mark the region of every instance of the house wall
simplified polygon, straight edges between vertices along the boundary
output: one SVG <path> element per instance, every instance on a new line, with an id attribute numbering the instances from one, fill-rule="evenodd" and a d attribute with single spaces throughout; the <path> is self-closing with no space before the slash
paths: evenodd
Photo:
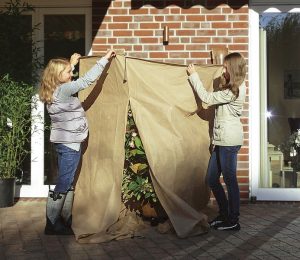
<path id="1" fill-rule="evenodd" d="M 218 47 L 227 47 L 230 52 L 240 52 L 248 60 L 248 1 L 185 1 L 123 0 L 93 0 L 92 4 L 93 10 L 92 19 L 93 37 L 92 50 L 94 55 L 100 55 L 109 48 L 124 49 L 127 56 L 159 61 L 183 64 L 195 63 L 202 64 L 211 64 L 211 49 Z M 249 142 L 248 119 L 249 105 L 247 97 L 242 116 L 245 141 L 238 156 L 238 179 L 240 186 L 241 198 L 246 201 L 249 197 Z M 167 25 L 170 29 L 169 45 L 163 45 L 163 28 Z M 203 4 L 195 4 L 199 2 Z"/>

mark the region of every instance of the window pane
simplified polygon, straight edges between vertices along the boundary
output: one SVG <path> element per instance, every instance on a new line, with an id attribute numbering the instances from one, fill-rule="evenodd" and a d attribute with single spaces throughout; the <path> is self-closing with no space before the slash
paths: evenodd
<path id="1" fill-rule="evenodd" d="M 267 110 L 270 116 L 267 121 L 267 132 L 269 169 L 261 173 L 269 176 L 269 183 L 263 187 L 284 188 L 293 188 L 300 187 L 300 135 L 299 138 L 297 129 L 300 129 L 300 108 L 299 110 L 300 99 L 300 14 L 296 13 L 266 13 L 261 16 L 260 22 L 262 27 L 266 30 L 267 36 Z"/>
<path id="2" fill-rule="evenodd" d="M 60 57 L 69 58 L 75 52 L 85 55 L 85 15 L 46 15 L 44 19 L 45 23 L 45 64 L 52 58 Z"/>

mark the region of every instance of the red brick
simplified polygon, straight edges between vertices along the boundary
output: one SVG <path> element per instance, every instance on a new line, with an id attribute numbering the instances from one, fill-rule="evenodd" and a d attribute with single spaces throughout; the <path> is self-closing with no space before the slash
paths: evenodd
<path id="1" fill-rule="evenodd" d="M 206 50 L 206 49 L 205 45 L 186 45 L 186 50 L 190 50 L 201 51 L 202 49 L 202 51 Z"/>
<path id="2" fill-rule="evenodd" d="M 135 30 L 134 33 L 135 36 L 153 36 L 153 31 L 151 30 Z"/>
<path id="3" fill-rule="evenodd" d="M 182 24 L 182 28 L 200 28 L 200 23 L 190 22 L 183 22 Z"/>
<path id="4" fill-rule="evenodd" d="M 160 22 L 164 21 L 164 16 L 154 16 L 154 20 L 158 22 Z"/>
<path id="5" fill-rule="evenodd" d="M 224 15 L 218 15 L 213 14 L 209 15 L 206 15 L 206 21 L 224 21 L 226 20 L 226 16 Z"/>
<path id="6" fill-rule="evenodd" d="M 107 42 L 107 38 L 94 38 L 93 43 L 94 44 L 106 44 Z"/>
<path id="7" fill-rule="evenodd" d="M 192 8 L 188 9 L 181 9 L 181 14 L 200 14 L 201 13 L 200 8 Z"/>
<path id="8" fill-rule="evenodd" d="M 134 17 L 134 21 L 135 23 L 146 22 L 153 22 L 154 20 L 155 19 L 151 16 L 147 15 L 148 16 L 136 16 Z"/>
<path id="9" fill-rule="evenodd" d="M 243 51 L 248 50 L 248 45 L 244 44 L 228 44 L 229 51 L 230 50 L 234 50 L 238 51 L 245 50 Z"/>
<path id="10" fill-rule="evenodd" d="M 182 58 L 187 58 L 189 57 L 189 53 L 187 52 L 170 52 L 169 55 L 170 58 L 180 58 L 184 59 Z"/>
<path id="11" fill-rule="evenodd" d="M 156 58 L 154 59 L 159 58 L 167 58 L 168 57 L 168 53 L 162 52 L 150 52 L 150 58 Z"/>
<path id="12" fill-rule="evenodd" d="M 248 15 L 240 15 L 234 14 L 236 15 L 228 15 L 228 20 L 231 21 L 248 21 L 249 18 Z"/>
<path id="13" fill-rule="evenodd" d="M 205 16 L 203 15 L 188 15 L 190 16 L 186 16 L 186 21 L 191 21 L 189 22 L 198 21 L 203 21 L 205 20 Z"/>
<path id="14" fill-rule="evenodd" d="M 142 51 L 142 46 L 140 45 L 135 45 L 134 47 L 134 51 Z M 145 53 L 146 53 L 146 52 L 145 51 Z"/>
<path id="15" fill-rule="evenodd" d="M 216 30 L 198 30 L 197 32 L 197 36 L 215 36 L 216 34 Z"/>
<path id="16" fill-rule="evenodd" d="M 192 37 L 191 40 L 192 43 L 210 43 L 212 38 L 210 37 Z"/>
<path id="17" fill-rule="evenodd" d="M 108 12 L 109 15 L 119 15 L 124 14 L 122 15 L 128 14 L 128 9 L 122 9 L 124 8 L 120 9 L 122 8 L 118 9 L 109 9 Z"/>
<path id="18" fill-rule="evenodd" d="M 212 28 L 217 28 L 215 29 L 224 28 L 232 28 L 232 23 L 230 22 L 212 22 L 211 25 Z"/>
<path id="19" fill-rule="evenodd" d="M 145 14 L 149 14 L 149 10 L 148 8 L 144 8 L 142 9 L 130 9 L 129 11 L 129 15 L 138 15 Z"/>
<path id="20" fill-rule="evenodd" d="M 130 16 L 113 16 L 112 19 L 113 17 L 113 22 L 132 22 L 132 17 Z"/>
<path id="21" fill-rule="evenodd" d="M 111 23 L 113 24 L 108 24 L 108 29 L 128 29 L 128 24 L 126 23 Z"/>
<path id="22" fill-rule="evenodd" d="M 179 45 L 174 45 L 170 44 L 172 45 L 167 45 L 165 46 L 165 50 L 169 51 L 180 50 L 184 50 L 184 45 L 183 44 Z"/>
<path id="23" fill-rule="evenodd" d="M 241 161 L 249 161 L 249 156 L 247 155 L 238 155 L 238 160 Z"/>
<path id="24" fill-rule="evenodd" d="M 169 10 L 167 9 L 150 9 L 150 14 L 153 15 L 151 14 L 156 15 L 169 14 Z"/>
<path id="25" fill-rule="evenodd" d="M 189 35 L 190 36 L 194 36 L 195 34 L 195 30 L 177 30 L 176 33 L 177 36 L 185 36 Z"/>
<path id="26" fill-rule="evenodd" d="M 232 13 L 236 14 L 240 14 L 240 13 L 244 14 L 248 14 L 249 10 L 247 6 L 244 6 L 244 7 L 236 9 L 232 9 Z"/>
<path id="27" fill-rule="evenodd" d="M 244 29 L 229 29 L 228 32 L 228 36 L 240 36 L 238 37 L 244 36 L 248 36 L 248 30 Z"/>
<path id="28" fill-rule="evenodd" d="M 149 57 L 148 58 L 148 53 L 144 52 L 128 52 L 128 56 L 139 58 L 144 59 L 148 59 Z"/>
<path id="29" fill-rule="evenodd" d="M 227 36 L 227 30 L 224 30 L 221 29 L 217 30 L 217 36 Z"/>
<path id="30" fill-rule="evenodd" d="M 232 25 L 233 28 L 248 28 L 249 24 L 248 26 L 248 22 L 233 22 Z"/>
<path id="31" fill-rule="evenodd" d="M 212 43 L 231 43 L 232 39 L 231 37 L 212 37 L 211 40 L 212 38 Z"/>
<path id="32" fill-rule="evenodd" d="M 158 43 L 158 38 L 140 38 L 140 43 Z"/>
<path id="33" fill-rule="evenodd" d="M 176 15 L 170 15 L 172 16 L 167 16 L 165 17 L 165 21 L 184 21 L 185 19 L 185 17 L 184 16 Z"/>
<path id="34" fill-rule="evenodd" d="M 122 2 L 112 1 L 112 6 L 115 7 L 122 7 Z"/>
<path id="35" fill-rule="evenodd" d="M 170 11 L 171 14 L 179 14 L 180 13 L 180 9 L 178 8 L 171 8 Z"/>
<path id="36" fill-rule="evenodd" d="M 124 30 L 126 31 L 113 31 L 113 36 L 116 37 L 121 36 L 119 37 L 128 36 L 132 36 L 133 32 L 132 31 L 128 31 Z"/>
<path id="37" fill-rule="evenodd" d="M 158 23 L 140 23 L 140 29 L 158 29 L 160 26 Z"/>
<path id="38" fill-rule="evenodd" d="M 233 38 L 233 43 L 243 43 L 248 44 L 249 40 L 248 37 L 233 37 L 232 40 Z"/>
<path id="39" fill-rule="evenodd" d="M 191 53 L 190 57 L 193 58 L 208 58 L 210 57 L 210 53 L 208 52 L 191 52 Z"/>
<path id="40" fill-rule="evenodd" d="M 108 38 L 108 42 L 109 44 L 113 44 L 117 43 L 117 39 L 115 38 Z"/>

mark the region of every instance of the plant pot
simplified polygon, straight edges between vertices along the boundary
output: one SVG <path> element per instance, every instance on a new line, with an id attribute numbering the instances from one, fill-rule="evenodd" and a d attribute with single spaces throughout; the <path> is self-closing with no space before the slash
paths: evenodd
<path id="1" fill-rule="evenodd" d="M 0 208 L 9 207 L 13 206 L 14 202 L 15 190 L 15 178 L 9 178 L 1 179 L 0 177 Z"/>
<path id="2" fill-rule="evenodd" d="M 150 205 L 150 203 L 147 203 L 143 205 L 142 208 L 142 215 L 147 218 L 156 218 L 157 216 L 157 214 L 155 208 Z"/>

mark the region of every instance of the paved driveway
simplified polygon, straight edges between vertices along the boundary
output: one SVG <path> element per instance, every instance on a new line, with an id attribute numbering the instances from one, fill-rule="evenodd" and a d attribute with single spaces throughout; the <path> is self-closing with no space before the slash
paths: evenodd
<path id="1" fill-rule="evenodd" d="M 95 259 L 100 260 L 113 259 L 228 259 L 300 259 L 300 209 L 299 204 L 265 204 L 261 203 L 241 205 L 241 231 L 218 231 L 212 230 L 207 234 L 200 236 L 183 239 L 178 239 L 174 233 L 159 234 L 154 227 L 150 226 L 143 231 L 144 238 L 137 238 L 98 244 L 78 244 L 73 236 L 45 236 L 43 232 L 45 221 L 45 199 L 34 199 L 30 200 L 20 200 L 13 207 L 0 209 L 0 260 L 13 259 L 52 259 L 56 260 L 65 259 Z M 213 217 L 216 209 L 210 206 L 207 210 L 208 216 Z"/>

